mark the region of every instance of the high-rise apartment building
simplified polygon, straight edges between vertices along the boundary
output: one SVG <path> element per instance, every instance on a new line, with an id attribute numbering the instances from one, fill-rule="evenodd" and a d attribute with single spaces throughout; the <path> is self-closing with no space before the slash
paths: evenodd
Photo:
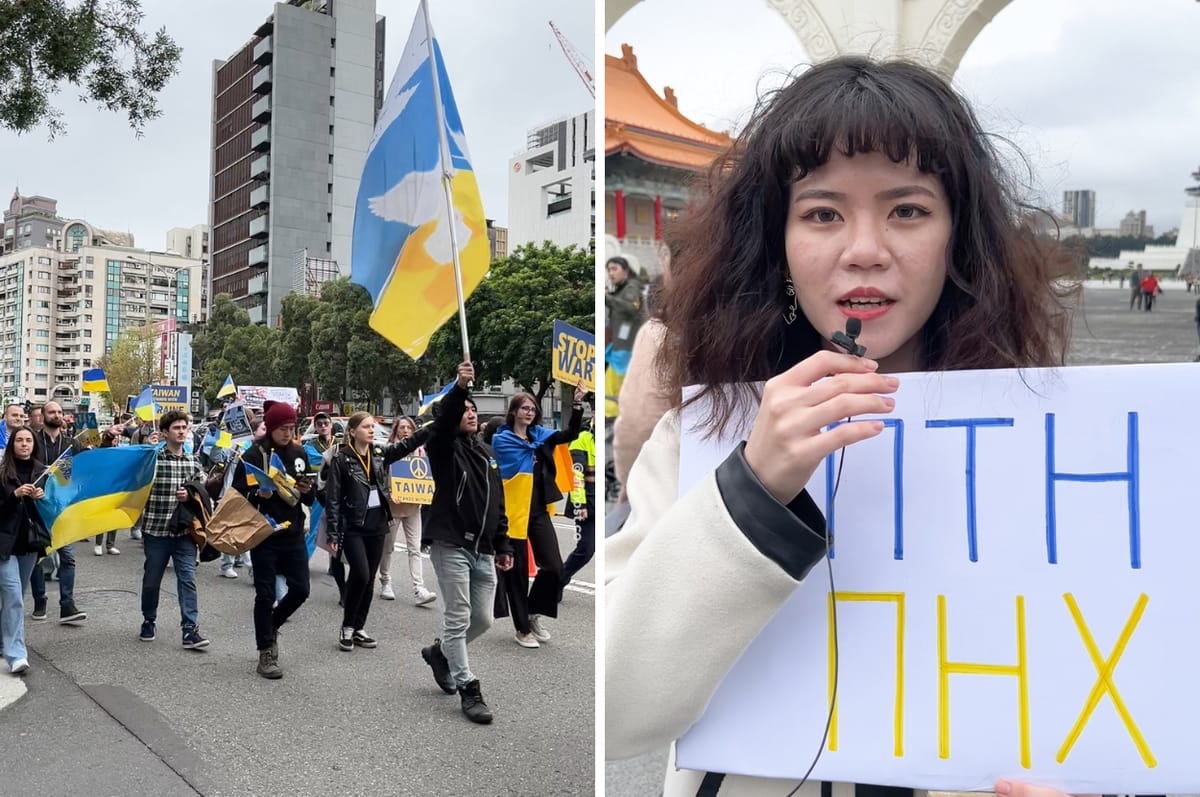
<path id="1" fill-rule="evenodd" d="M 1095 227 L 1095 209 L 1096 201 L 1095 192 L 1090 190 L 1076 190 L 1072 191 L 1065 191 L 1063 195 L 1063 212 L 1065 217 L 1070 220 L 1071 225 L 1077 228 L 1083 229 Z"/>
<path id="2" fill-rule="evenodd" d="M 1153 226 L 1146 223 L 1147 215 L 1144 209 L 1137 212 L 1129 211 L 1119 225 L 1119 234 L 1124 237 L 1153 238 L 1154 234 Z"/>
<path id="3" fill-rule="evenodd" d="M 538 244 L 548 240 L 563 247 L 573 244 L 585 249 L 595 236 L 595 111 L 591 111 L 535 128 L 527 135 L 526 150 L 509 161 L 508 243 L 513 247 L 528 243 Z"/>
<path id="4" fill-rule="evenodd" d="M 340 273 L 348 273 L 357 187 L 384 93 L 384 20 L 375 14 L 375 0 L 293 0 L 278 3 L 248 43 L 226 60 L 214 62 L 210 204 L 212 294 L 227 293 L 248 310 L 254 323 L 272 323 L 286 294 L 305 287 L 297 282 L 297 252 L 337 262 Z"/>
<path id="5" fill-rule="evenodd" d="M 196 323 L 206 319 L 204 260 L 134 248 L 132 236 L 103 231 L 82 220 L 58 217 L 56 201 L 45 197 L 22 197 L 17 194 L 5 215 L 5 245 L 0 257 L 0 394 L 41 402 L 54 398 L 72 403 L 80 398 L 81 372 L 103 356 L 125 329 L 173 319 L 179 323 Z"/>

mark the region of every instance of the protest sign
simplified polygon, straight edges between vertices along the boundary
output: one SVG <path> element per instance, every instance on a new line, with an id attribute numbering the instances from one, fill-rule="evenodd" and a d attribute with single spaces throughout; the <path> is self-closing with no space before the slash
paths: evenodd
<path id="1" fill-rule="evenodd" d="M 553 378 L 574 385 L 582 382 L 589 392 L 595 390 L 595 335 L 555 319 L 553 330 L 554 346 L 552 360 Z"/>
<path id="2" fill-rule="evenodd" d="M 1182 364 L 904 375 L 883 434 L 845 450 L 839 483 L 837 453 L 820 466 L 807 487 L 833 531 L 832 578 L 819 563 L 725 677 L 701 718 L 677 743 L 677 763 L 682 768 L 800 779 L 821 746 L 837 672 L 836 711 L 813 779 L 932 789 L 985 791 L 999 777 L 1055 786 L 1069 792 L 1190 793 L 1200 791 L 1200 768 L 1186 723 L 1200 712 L 1200 691 L 1193 686 L 1200 590 L 1194 579 L 1200 538 L 1192 529 L 1193 466 L 1200 433 L 1180 415 L 1180 398 L 1200 394 L 1200 367 Z M 683 413 L 679 492 L 685 494 L 748 435 L 754 416 L 736 419 L 724 437 L 706 439 L 694 426 L 707 408 L 697 404 Z"/>
<path id="3" fill-rule="evenodd" d="M 221 425 L 230 435 L 235 444 L 244 440 L 249 440 L 253 434 L 246 413 L 244 402 L 238 401 L 226 407 L 222 416 Z"/>
<path id="4" fill-rule="evenodd" d="M 99 431 L 97 416 L 95 412 L 85 412 L 76 414 L 76 431 L 75 439 L 84 447 L 97 448 L 101 446 L 103 439 Z"/>
<path id="5" fill-rule="evenodd" d="M 432 477 L 428 458 L 423 456 L 409 456 L 396 461 L 391 465 L 390 474 L 391 497 L 394 502 L 427 505 L 433 504 L 434 482 Z"/>
<path id="6" fill-rule="evenodd" d="M 164 413 L 173 410 L 187 413 L 190 409 L 187 387 L 176 385 L 150 385 L 151 394 L 155 403 L 159 405 L 160 412 Z"/>

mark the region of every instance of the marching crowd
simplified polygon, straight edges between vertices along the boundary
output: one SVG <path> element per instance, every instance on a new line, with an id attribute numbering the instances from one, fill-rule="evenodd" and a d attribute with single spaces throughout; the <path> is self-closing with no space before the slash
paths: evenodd
<path id="1" fill-rule="evenodd" d="M 224 499 L 246 501 L 274 530 L 248 551 L 255 590 L 253 612 L 259 676 L 281 679 L 279 629 L 302 608 L 310 593 L 310 517 L 320 516 L 319 544 L 327 550 L 343 613 L 335 644 L 342 652 L 379 645 L 366 629 L 377 577 L 383 599 L 395 599 L 390 563 L 397 539 L 403 539 L 415 604 L 429 607 L 440 599 L 440 632 L 420 653 L 442 692 L 459 695 L 463 712 L 472 722 L 491 723 L 492 715 L 468 658 L 467 645 L 490 628 L 496 616 L 511 616 L 517 644 L 534 649 L 551 638 L 542 619 L 556 617 L 563 589 L 594 552 L 594 438 L 583 426 L 583 387 L 576 388 L 572 409 L 562 431 L 541 427 L 541 407 L 526 393 L 512 398 L 507 414 L 481 433 L 477 408 L 469 392 L 475 369 L 464 361 L 452 388 L 434 405 L 432 421 L 422 425 L 405 416 L 396 419 L 387 445 L 375 443 L 375 417 L 362 411 L 351 416 L 340 440 L 327 414 L 313 417 L 316 435 L 307 448 L 298 443 L 296 409 L 283 402 L 266 402 L 244 452 L 209 450 L 194 444 L 190 417 L 176 410 L 163 413 L 151 435 L 135 430 L 136 424 L 115 424 L 104 431 L 102 448 L 122 444 L 125 438 L 158 446 L 149 496 L 131 534 L 145 549 L 139 639 L 149 643 L 157 638 L 160 588 L 169 562 L 176 577 L 182 647 L 199 651 L 211 644 L 200 628 L 196 575 L 198 562 L 217 558 L 217 552 L 198 546 L 193 532 L 204 525 Z M 0 460 L 0 642 L 12 674 L 29 670 L 24 630 L 26 589 L 33 591 L 32 621 L 47 620 L 46 566 L 56 563 L 61 624 L 79 624 L 88 618 L 74 603 L 75 558 L 72 544 L 50 552 L 51 533 L 38 510 L 49 465 L 65 453 L 78 454 L 87 448 L 64 432 L 63 408 L 53 400 L 27 414 L 20 403 L 5 407 L 7 445 Z M 390 487 L 390 465 L 413 454 L 426 456 L 434 485 L 431 505 L 397 503 Z M 564 564 L 548 510 L 564 497 L 557 486 L 567 466 L 575 483 L 568 502 L 579 526 L 578 545 Z M 276 489 L 255 479 L 281 461 L 293 490 Z M 96 553 L 118 554 L 114 532 L 95 536 Z M 233 578 L 245 555 L 221 555 L 221 575 Z M 436 592 L 424 584 L 421 553 L 427 553 L 436 577 Z M 573 464 L 556 463 L 556 448 L 570 446 Z M 530 585 L 527 544 L 539 572 Z"/>

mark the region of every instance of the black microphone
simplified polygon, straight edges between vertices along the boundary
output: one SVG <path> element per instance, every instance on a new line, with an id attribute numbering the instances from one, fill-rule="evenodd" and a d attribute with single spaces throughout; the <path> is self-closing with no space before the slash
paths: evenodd
<path id="1" fill-rule="evenodd" d="M 861 357 L 865 355 L 866 349 L 857 343 L 857 338 L 861 334 L 862 324 L 860 318 L 847 318 L 845 332 L 839 331 L 834 332 L 830 338 L 831 342 L 853 355 Z"/>

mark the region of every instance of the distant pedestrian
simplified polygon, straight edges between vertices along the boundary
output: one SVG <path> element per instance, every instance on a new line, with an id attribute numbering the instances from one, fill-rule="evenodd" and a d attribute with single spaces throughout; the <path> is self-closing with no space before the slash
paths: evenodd
<path id="1" fill-rule="evenodd" d="M 421 555 L 421 504 L 391 501 L 392 518 L 385 541 L 378 574 L 381 586 L 381 599 L 394 600 L 395 594 L 391 581 L 390 565 L 394 546 L 399 533 L 403 532 L 413 598 L 417 606 L 427 606 L 436 601 L 437 595 L 425 587 L 423 576 L 423 563 Z M 415 420 L 402 415 L 394 420 L 389 443 L 397 443 L 412 437 L 417 431 Z M 417 457 L 425 457 L 424 449 L 418 449 L 412 453 Z"/>
<path id="2" fill-rule="evenodd" d="M 33 503 L 44 495 L 42 489 L 34 484 L 44 467 L 34 457 L 34 432 L 28 427 L 20 427 L 13 433 L 0 463 L 0 638 L 3 644 L 3 655 L 12 674 L 20 675 L 29 669 L 24 632 L 24 610 L 23 595 L 36 561 L 45 551 L 33 532 L 36 524 L 44 535 L 45 529 Z"/>
<path id="3" fill-rule="evenodd" d="M 1157 277 L 1151 272 L 1147 272 L 1141 281 L 1141 286 L 1143 297 L 1143 307 L 1146 312 L 1152 311 L 1152 307 L 1159 292 L 1159 283 Z"/>
<path id="4" fill-rule="evenodd" d="M 1130 277 L 1130 312 L 1134 309 L 1135 303 L 1139 311 L 1143 306 L 1143 292 L 1141 287 L 1141 283 L 1144 276 L 1139 266 L 1132 273 Z"/>

